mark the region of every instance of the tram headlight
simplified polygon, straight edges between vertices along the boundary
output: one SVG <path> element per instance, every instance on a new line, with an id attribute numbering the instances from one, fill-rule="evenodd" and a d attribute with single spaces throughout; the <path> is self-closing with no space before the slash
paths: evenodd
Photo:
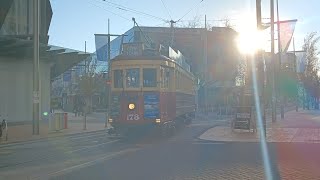
<path id="1" fill-rule="evenodd" d="M 161 123 L 161 119 L 156 119 L 155 122 L 157 123 Z"/>
<path id="2" fill-rule="evenodd" d="M 131 103 L 128 105 L 129 110 L 130 109 L 131 110 L 135 109 L 135 104 Z"/>

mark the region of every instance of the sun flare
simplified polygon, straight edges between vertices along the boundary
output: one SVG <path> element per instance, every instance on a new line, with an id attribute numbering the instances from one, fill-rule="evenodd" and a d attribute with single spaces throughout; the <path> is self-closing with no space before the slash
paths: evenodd
<path id="1" fill-rule="evenodd" d="M 239 21 L 237 27 L 237 31 L 239 32 L 238 36 L 236 40 L 237 46 L 241 53 L 246 54 L 252 54 L 256 52 L 257 50 L 265 48 L 266 44 L 266 40 L 267 38 L 265 32 L 257 30 L 255 21 L 254 16 L 244 15 L 243 16 Z"/>

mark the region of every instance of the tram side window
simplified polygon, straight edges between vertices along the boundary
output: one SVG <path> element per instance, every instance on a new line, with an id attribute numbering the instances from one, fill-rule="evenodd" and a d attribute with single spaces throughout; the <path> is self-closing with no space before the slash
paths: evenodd
<path id="1" fill-rule="evenodd" d="M 161 67 L 160 71 L 161 73 L 161 77 L 160 75 L 161 79 L 161 88 L 168 88 L 169 86 L 169 80 L 170 72 L 168 68 L 162 67 Z"/>
<path id="2" fill-rule="evenodd" d="M 131 69 L 127 69 L 126 72 L 126 87 L 136 88 L 140 86 L 140 80 L 139 82 L 140 77 L 139 68 L 135 68 Z"/>
<path id="3" fill-rule="evenodd" d="M 114 73 L 114 87 L 117 88 L 123 88 L 123 71 L 121 70 L 115 70 Z"/>
<path id="4" fill-rule="evenodd" d="M 157 85 L 156 80 L 157 82 L 157 76 L 156 69 L 154 68 L 144 68 L 143 71 L 143 86 L 146 87 L 156 87 Z"/>

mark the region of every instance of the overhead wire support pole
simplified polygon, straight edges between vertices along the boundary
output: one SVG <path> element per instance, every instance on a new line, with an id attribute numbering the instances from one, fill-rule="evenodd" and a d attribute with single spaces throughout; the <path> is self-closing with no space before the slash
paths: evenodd
<path id="1" fill-rule="evenodd" d="M 108 72 L 107 76 L 108 86 L 109 87 L 108 90 L 108 101 L 107 116 L 105 126 L 106 128 L 107 126 L 108 121 L 111 117 L 111 96 L 112 96 L 111 92 L 112 86 L 110 82 L 111 82 L 111 57 L 110 53 L 111 55 L 111 51 L 110 44 L 111 46 L 110 33 L 110 19 L 108 19 L 108 61 L 107 59 L 108 65 Z"/>
<path id="2" fill-rule="evenodd" d="M 297 80 L 298 80 L 297 69 L 297 63 L 296 52 L 295 45 L 295 41 L 294 37 L 292 38 L 293 42 L 293 46 L 294 62 L 294 78 Z M 297 92 L 296 97 L 297 95 L 296 100 L 296 112 L 298 112 L 299 104 L 299 98 L 298 89 L 298 85 L 295 87 L 297 88 L 296 91 Z M 295 81 L 297 82 L 299 81 Z"/>
<path id="3" fill-rule="evenodd" d="M 175 29 L 174 28 L 174 24 L 177 22 L 172 20 L 170 21 L 171 35 L 171 39 L 170 46 L 173 47 L 174 45 L 174 33 Z"/>
<path id="4" fill-rule="evenodd" d="M 86 81 L 90 80 L 89 79 L 88 76 L 89 78 L 89 62 L 87 62 L 87 57 L 85 60 L 85 73 Z M 83 130 L 87 130 L 87 113 L 86 108 L 83 110 L 82 110 L 84 118 L 84 125 Z M 86 48 L 86 40 L 84 45 L 85 49 L 85 54 L 87 53 Z"/>
<path id="5" fill-rule="evenodd" d="M 275 51 L 274 34 L 274 0 L 270 0 L 270 6 L 271 24 L 271 47 L 272 71 L 272 122 L 276 122 L 276 96 L 275 77 L 276 69 L 275 54 L 274 49 Z"/>
<path id="6" fill-rule="evenodd" d="M 264 67 L 264 63 L 262 57 L 262 51 L 259 49 L 254 59 L 255 59 L 258 65 L 258 74 L 260 85 L 261 85 L 258 93 L 262 96 L 261 97 L 260 102 L 257 103 L 257 106 L 261 107 L 256 110 L 261 109 L 262 111 L 262 117 L 264 132 L 264 138 L 266 138 L 266 119 L 265 114 L 266 116 L 265 109 L 265 86 Z M 256 0 L 256 10 L 257 26 L 257 30 L 260 31 L 262 30 L 262 24 L 261 5 L 261 0 Z M 256 83 L 253 83 L 253 87 L 255 84 Z M 255 68 L 254 66 L 253 68 Z M 259 88 L 259 85 L 258 86 Z"/>
<path id="7" fill-rule="evenodd" d="M 282 63 L 281 56 L 282 52 L 281 47 L 280 30 L 282 29 L 280 29 L 280 25 L 279 8 L 279 4 L 278 0 L 276 0 L 277 16 L 277 27 L 278 43 L 278 53 L 279 69 L 278 73 L 279 77 L 281 75 Z M 278 91 L 280 92 L 278 92 L 280 104 L 280 109 L 281 119 L 284 119 L 284 104 L 283 99 L 279 86 L 278 87 Z"/>
<path id="8" fill-rule="evenodd" d="M 40 8 L 39 3 L 41 2 L 38 0 L 33 0 L 34 15 L 33 20 L 33 26 L 34 40 L 33 38 L 34 46 L 34 51 L 33 72 L 33 134 L 35 135 L 39 135 L 40 107 L 40 89 L 39 84 L 40 86 L 40 81 L 39 76 L 40 76 L 39 72 L 40 68 L 39 63 L 39 50 L 40 46 L 39 37 L 39 24 L 40 18 L 39 14 Z"/>

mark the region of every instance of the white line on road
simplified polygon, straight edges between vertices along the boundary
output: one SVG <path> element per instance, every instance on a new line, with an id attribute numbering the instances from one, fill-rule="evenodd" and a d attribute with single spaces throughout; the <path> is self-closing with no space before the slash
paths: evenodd
<path id="1" fill-rule="evenodd" d="M 105 155 L 94 160 L 90 161 L 80 164 L 66 168 L 62 170 L 50 173 L 49 174 L 44 176 L 40 176 L 32 178 L 30 178 L 34 180 L 43 179 L 48 179 L 51 177 L 57 176 L 69 173 L 73 171 L 74 170 L 83 168 L 88 167 L 103 161 L 108 160 L 109 160 L 116 157 L 127 153 L 134 152 L 139 150 L 139 148 L 130 148 L 132 149 L 121 150 L 123 151 L 116 152 L 112 154 Z"/>
<path id="2" fill-rule="evenodd" d="M 82 148 L 70 151 L 66 152 L 69 154 L 69 153 L 73 153 L 79 151 L 80 151 L 91 148 L 101 146 L 102 145 L 114 143 L 119 141 L 121 140 L 112 140 L 114 141 L 109 141 L 104 143 L 88 146 L 86 146 Z"/>
<path id="3" fill-rule="evenodd" d="M 224 144 L 226 143 L 218 142 L 194 142 L 191 144 L 198 145 L 213 145 Z"/>

